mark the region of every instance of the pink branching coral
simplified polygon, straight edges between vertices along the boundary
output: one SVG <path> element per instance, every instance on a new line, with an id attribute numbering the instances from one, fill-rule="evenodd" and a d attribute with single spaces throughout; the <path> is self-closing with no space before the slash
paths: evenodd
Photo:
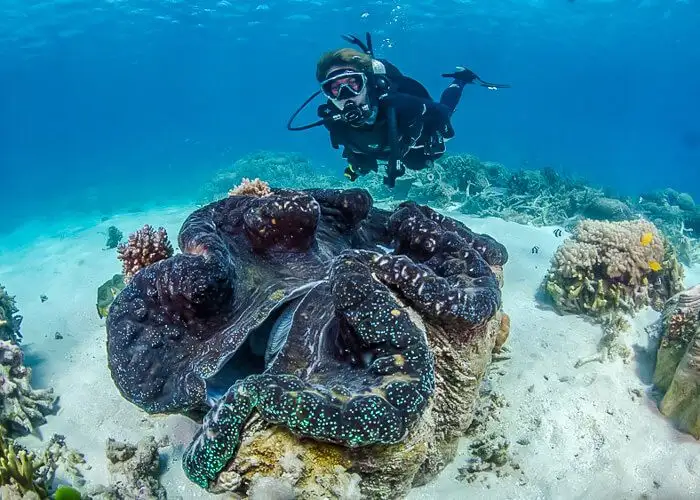
<path id="1" fill-rule="evenodd" d="M 35 425 L 46 423 L 45 415 L 53 412 L 56 399 L 51 389 L 36 390 L 31 387 L 31 369 L 23 365 L 23 354 L 19 346 L 11 342 L 0 340 L 0 426 L 23 433 L 29 433 L 33 431 Z"/>
<path id="2" fill-rule="evenodd" d="M 141 229 L 130 235 L 127 242 L 118 246 L 118 259 L 122 261 L 124 280 L 128 281 L 141 269 L 173 255 L 173 248 L 168 238 L 166 230 L 161 227 L 156 231 L 153 227 L 147 224 Z"/>
<path id="3" fill-rule="evenodd" d="M 247 178 L 243 178 L 241 184 L 228 191 L 229 196 L 246 196 L 263 197 L 271 194 L 271 190 L 268 183 L 257 178 L 251 180 Z"/>

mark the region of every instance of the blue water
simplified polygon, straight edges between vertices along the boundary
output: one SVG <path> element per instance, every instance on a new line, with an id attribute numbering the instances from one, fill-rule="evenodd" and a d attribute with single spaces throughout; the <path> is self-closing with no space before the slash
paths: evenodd
<path id="1" fill-rule="evenodd" d="M 700 197 L 700 50 L 700 4 L 696 1 L 475 1 L 356 2 L 329 0 L 257 3 L 244 1 L 65 1 L 1 0 L 0 5 L 0 158 L 3 213 L 0 230 L 43 214 L 55 217 L 75 211 L 111 212 L 165 202 L 192 201 L 195 187 L 242 155 L 258 149 L 302 152 L 340 176 L 345 165 L 321 130 L 295 134 L 285 130 L 286 118 L 315 87 L 314 62 L 323 51 L 342 46 L 341 33 L 372 31 L 379 53 L 425 84 L 436 97 L 447 82 L 439 74 L 465 64 L 486 80 L 511 83 L 513 89 L 494 92 L 470 86 L 453 121 L 458 135 L 449 148 L 512 166 L 553 167 L 629 194 L 669 186 Z"/>

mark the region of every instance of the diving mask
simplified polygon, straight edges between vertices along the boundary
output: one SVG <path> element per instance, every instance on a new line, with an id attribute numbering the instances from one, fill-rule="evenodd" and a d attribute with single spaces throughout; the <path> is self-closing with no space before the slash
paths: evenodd
<path id="1" fill-rule="evenodd" d="M 325 96 L 335 101 L 349 99 L 360 95 L 367 85 L 367 78 L 365 74 L 361 72 L 349 72 L 345 71 L 334 75 L 321 82 L 321 89 Z"/>

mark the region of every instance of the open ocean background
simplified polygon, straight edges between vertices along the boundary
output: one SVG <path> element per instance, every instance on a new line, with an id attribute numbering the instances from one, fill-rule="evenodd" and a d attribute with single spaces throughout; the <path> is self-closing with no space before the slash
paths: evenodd
<path id="1" fill-rule="evenodd" d="M 88 0 L 66 1 L 0 0 L 0 186 L 2 194 L 1 232 L 38 217 L 59 218 L 88 213 L 103 214 L 195 200 L 200 185 L 244 154 L 260 149 L 301 152 L 340 177 L 344 166 L 339 151 L 332 150 L 324 130 L 290 133 L 285 128 L 288 117 L 315 88 L 314 65 L 321 52 L 344 45 L 340 34 L 373 32 L 377 54 L 394 62 L 404 73 L 422 81 L 436 99 L 447 82 L 440 74 L 464 64 L 486 80 L 512 84 L 514 88 L 495 92 L 470 85 L 453 120 L 458 137 L 449 144 L 451 152 L 468 152 L 513 168 L 552 167 L 629 195 L 668 186 L 700 197 L 700 3 L 694 0 L 674 1 L 513 1 L 461 0 L 352 2 L 341 0 L 289 1 L 285 2 Z"/>

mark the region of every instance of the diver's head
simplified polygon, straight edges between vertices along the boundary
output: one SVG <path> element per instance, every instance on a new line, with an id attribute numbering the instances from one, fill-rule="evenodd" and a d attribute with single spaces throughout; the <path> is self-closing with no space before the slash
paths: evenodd
<path id="1" fill-rule="evenodd" d="M 368 75 L 372 70 L 372 60 L 370 56 L 353 49 L 340 49 L 323 55 L 317 64 L 316 76 L 324 94 L 343 114 L 344 119 L 351 124 L 360 125 L 371 121 L 376 112 L 371 102 L 370 87 L 368 83 Z"/>

